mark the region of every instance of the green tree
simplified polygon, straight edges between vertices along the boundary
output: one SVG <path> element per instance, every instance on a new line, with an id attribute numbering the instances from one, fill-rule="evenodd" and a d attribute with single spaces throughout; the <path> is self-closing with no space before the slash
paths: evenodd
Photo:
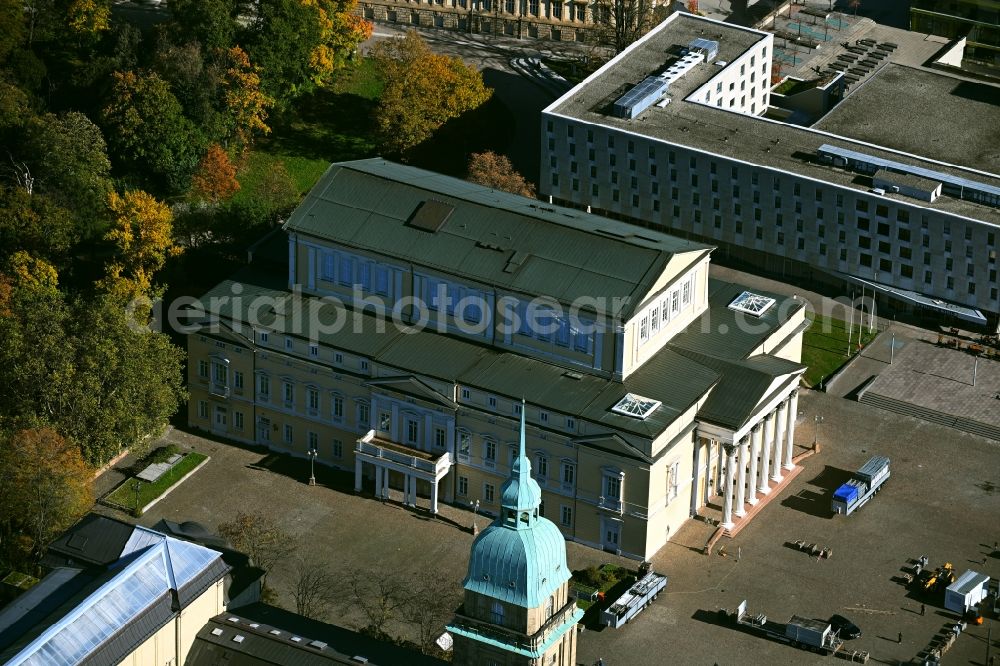
<path id="1" fill-rule="evenodd" d="M 164 79 L 154 73 L 129 72 L 115 72 L 109 101 L 103 110 L 101 118 L 115 167 L 156 190 L 177 193 L 184 191 L 203 151 L 205 141 L 193 123 L 184 115 L 182 107 Z"/>
<path id="2" fill-rule="evenodd" d="M 173 22 L 172 29 L 174 42 L 179 43 L 189 40 L 195 40 L 209 51 L 229 49 L 232 45 L 239 27 L 237 22 L 238 6 L 236 0 L 170 0 L 170 12 Z"/>
<path id="3" fill-rule="evenodd" d="M 49 428 L 21 430 L 5 438 L 0 445 L 0 539 L 5 545 L 12 541 L 11 537 L 26 536 L 31 555 L 38 560 L 52 538 L 70 526 L 88 510 L 93 502 L 91 491 L 92 471 L 81 456 L 79 448 Z"/>
<path id="4" fill-rule="evenodd" d="M 416 31 L 409 31 L 404 38 L 381 41 L 372 48 L 375 61 L 385 83 L 376 114 L 376 125 L 383 150 L 391 154 L 401 154 L 426 140 L 444 123 L 480 106 L 490 98 L 493 89 L 486 88 L 480 72 L 464 63 L 458 58 L 433 53 Z"/>
<path id="5" fill-rule="evenodd" d="M 31 194 L 23 187 L 5 187 L 0 184 L 0 259 L 10 252 L 23 250 L 60 265 L 74 242 L 76 234 L 76 224 L 71 214 L 43 194 Z"/>
<path id="6" fill-rule="evenodd" d="M 78 445 L 85 460 L 98 467 L 127 447 L 140 452 L 147 437 L 158 434 L 185 397 L 182 369 L 183 354 L 164 334 L 147 331 L 143 314 L 136 320 L 134 311 L 110 297 L 67 303 L 62 294 L 32 291 L 15 284 L 7 307 L 0 315 L 0 392 L 0 430 L 49 426 Z"/>
<path id="7" fill-rule="evenodd" d="M 316 8 L 300 0 L 271 0 L 258 4 L 254 17 L 247 27 L 241 43 L 245 46 L 252 61 L 261 68 L 262 88 L 266 94 L 276 100 L 277 104 L 284 105 L 300 93 L 312 87 L 310 60 L 312 53 L 321 44 L 322 32 Z"/>
<path id="8" fill-rule="evenodd" d="M 21 44 L 24 38 L 25 18 L 24 3 L 20 0 L 0 0 L 0 26 L 4 26 L 0 33 L 0 63 L 4 62 L 8 55 Z"/>
<path id="9" fill-rule="evenodd" d="M 23 155 L 32 167 L 36 192 L 48 195 L 52 200 L 73 213 L 79 223 L 78 231 L 94 229 L 98 221 L 105 218 L 105 200 L 111 188 L 110 171 L 111 166 L 102 132 L 83 113 L 69 112 L 59 116 L 48 113 L 34 118 L 27 123 Z"/>

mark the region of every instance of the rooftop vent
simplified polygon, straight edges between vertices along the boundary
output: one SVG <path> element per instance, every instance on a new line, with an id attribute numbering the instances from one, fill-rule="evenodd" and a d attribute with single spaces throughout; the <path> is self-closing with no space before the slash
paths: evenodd
<path id="1" fill-rule="evenodd" d="M 649 76 L 617 100 L 613 106 L 613 116 L 621 118 L 632 119 L 636 117 L 657 101 L 666 91 L 670 84 L 661 77 Z"/>
<path id="2" fill-rule="evenodd" d="M 326 643 L 318 640 L 314 640 L 309 643 L 309 646 L 314 648 L 318 650 L 323 650 L 329 645 Z"/>
<path id="3" fill-rule="evenodd" d="M 215 636 L 219 636 L 223 634 L 223 630 L 220 628 L 214 628 L 211 632 L 211 634 Z"/>
<path id="4" fill-rule="evenodd" d="M 237 635 L 233 637 L 232 641 L 236 643 L 242 643 L 245 639 L 246 638 L 242 635 L 237 634 Z"/>
<path id="5" fill-rule="evenodd" d="M 363 664 L 367 664 L 369 659 L 363 656 L 357 655 L 351 658 L 352 661 Z"/>
<path id="6" fill-rule="evenodd" d="M 728 305 L 729 309 L 749 314 L 757 317 L 761 316 L 776 303 L 775 299 L 753 293 L 748 291 L 744 291 Z"/>
<path id="7" fill-rule="evenodd" d="M 407 222 L 408 226 L 434 233 L 438 232 L 454 211 L 454 206 L 447 203 L 435 200 L 427 200 L 419 205 Z"/>
<path id="8" fill-rule="evenodd" d="M 577 381 L 582 380 L 583 376 L 581 373 L 573 371 L 567 371 L 563 373 L 563 376 L 570 379 L 577 380 Z"/>
<path id="9" fill-rule="evenodd" d="M 272 635 L 278 636 L 282 633 L 279 630 L 275 629 L 271 629 L 268 633 Z"/>
<path id="10" fill-rule="evenodd" d="M 630 393 L 627 393 L 612 409 L 614 412 L 644 420 L 660 406 L 661 402 Z"/>

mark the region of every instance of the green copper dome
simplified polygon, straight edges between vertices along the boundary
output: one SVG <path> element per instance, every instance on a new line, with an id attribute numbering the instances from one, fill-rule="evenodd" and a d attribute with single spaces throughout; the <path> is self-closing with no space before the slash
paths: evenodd
<path id="1" fill-rule="evenodd" d="M 525 452 L 525 432 L 524 409 L 522 406 L 519 454 L 513 465 L 511 476 L 502 488 L 500 516 L 477 537 L 473 544 L 467 577 L 464 582 L 465 589 L 519 606 L 529 608 L 541 606 L 571 576 L 567 565 L 565 540 L 556 525 L 538 514 L 541 497 L 541 489 L 535 480 L 531 478 L 531 468 Z"/>

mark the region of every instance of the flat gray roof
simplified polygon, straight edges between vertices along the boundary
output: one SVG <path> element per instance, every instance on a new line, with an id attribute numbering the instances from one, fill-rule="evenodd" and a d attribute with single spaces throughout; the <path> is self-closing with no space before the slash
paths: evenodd
<path id="1" fill-rule="evenodd" d="M 866 191 L 870 188 L 870 180 L 855 173 L 818 162 L 815 158 L 820 145 L 829 144 L 974 180 L 1000 187 L 997 156 L 992 159 L 988 176 L 969 170 L 976 165 L 959 166 L 943 165 L 929 158 L 899 152 L 860 142 L 866 139 L 842 136 L 686 101 L 686 97 L 721 71 L 716 64 L 700 64 L 669 88 L 672 103 L 662 108 L 654 106 L 632 120 L 613 117 L 606 109 L 624 90 L 663 68 L 670 48 L 701 37 L 720 41 L 720 51 L 716 61 L 730 62 L 767 37 L 764 33 L 686 14 L 678 13 L 614 60 L 550 106 L 544 111 L 586 122 L 609 127 L 692 149 L 787 172 L 851 189 Z M 895 195 L 887 195 L 910 203 L 1000 225 L 1000 209 L 944 195 L 932 203 Z M 922 154 L 935 153 L 933 148 L 947 139 L 966 144 L 957 137 L 962 131 L 957 125 L 953 128 L 939 128 L 925 139 Z M 913 68 L 887 66 L 875 73 L 866 85 L 892 69 L 913 72 Z M 929 99 L 916 108 L 922 109 L 931 105 Z M 879 104 L 873 114 L 883 112 Z M 911 148 L 921 144 L 912 140 Z M 849 130 L 846 122 L 840 131 Z"/>
<path id="2" fill-rule="evenodd" d="M 875 76 L 861 85 L 816 124 L 814 128 L 915 155 L 927 154 L 947 163 L 963 165 L 992 173 L 1000 168 L 1000 90 L 996 86 L 958 79 L 939 73 L 890 63 Z"/>

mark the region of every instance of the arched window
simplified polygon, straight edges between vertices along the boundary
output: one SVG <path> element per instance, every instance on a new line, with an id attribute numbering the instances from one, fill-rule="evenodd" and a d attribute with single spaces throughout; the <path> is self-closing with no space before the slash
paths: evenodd
<path id="1" fill-rule="evenodd" d="M 491 610 L 491 623 L 498 625 L 503 625 L 504 619 L 504 607 L 500 601 L 494 601 Z"/>

